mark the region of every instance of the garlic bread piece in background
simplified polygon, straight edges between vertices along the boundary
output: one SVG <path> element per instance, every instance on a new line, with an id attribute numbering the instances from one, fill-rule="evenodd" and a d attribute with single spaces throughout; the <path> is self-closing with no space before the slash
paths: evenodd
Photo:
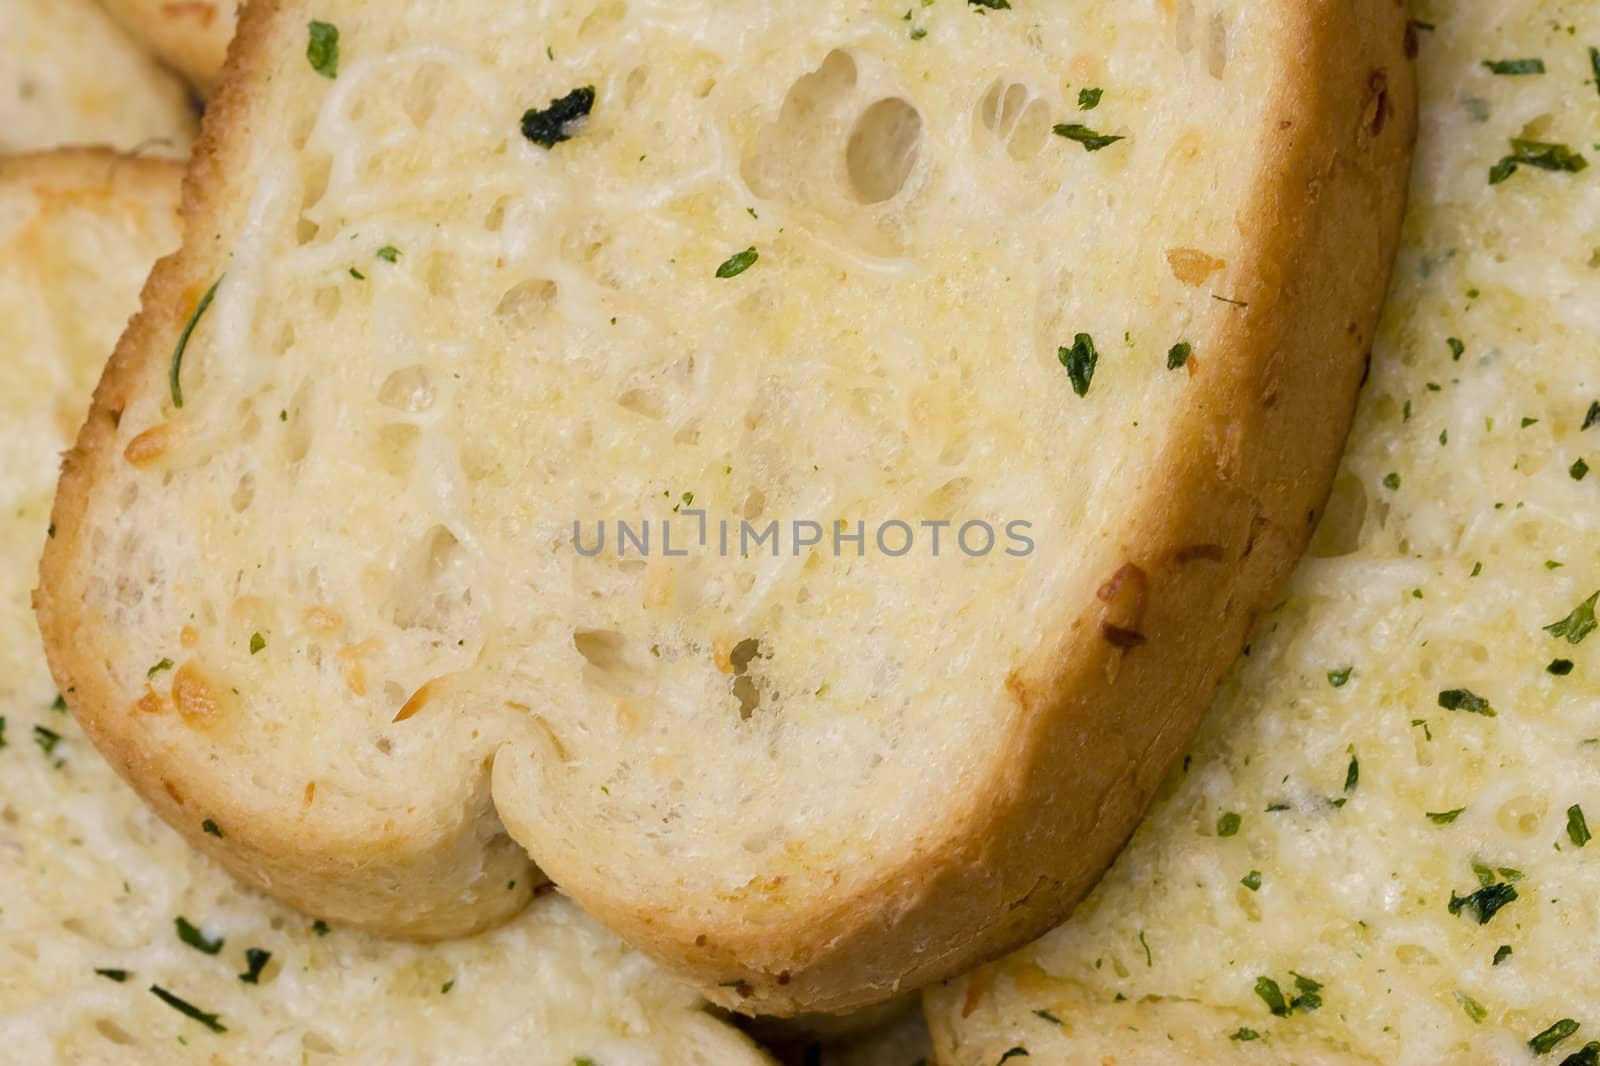
<path id="1" fill-rule="evenodd" d="M 93 0 L 6 0 L 0 27 L 0 153 L 14 153 L 70 145 L 101 145 L 148 154 L 176 157 L 186 155 L 197 127 L 196 114 L 182 81 L 134 42 Z"/>

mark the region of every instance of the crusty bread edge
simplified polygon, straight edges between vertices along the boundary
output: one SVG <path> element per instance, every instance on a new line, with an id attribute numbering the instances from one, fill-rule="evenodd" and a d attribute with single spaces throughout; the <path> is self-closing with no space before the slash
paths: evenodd
<path id="1" fill-rule="evenodd" d="M 224 232 L 228 215 L 243 208 L 230 201 L 231 175 L 244 166 L 251 148 L 251 84 L 269 75 L 267 43 L 279 29 L 280 0 L 260 0 L 245 7 L 182 187 L 183 246 L 156 264 L 142 291 L 141 308 L 120 340 L 96 389 L 89 415 L 73 448 L 65 454 L 51 521 L 57 534 L 45 546 L 35 607 L 51 670 L 64 697 L 91 741 L 152 808 L 190 843 L 244 881 L 307 913 L 341 923 L 408 938 L 433 939 L 466 935 L 500 924 L 523 909 L 542 880 L 522 850 L 504 834 L 489 802 L 486 777 L 443 831 L 417 838 L 324 819 L 309 823 L 302 811 L 265 811 L 240 804 L 226 781 L 182 763 L 170 750 L 151 750 L 119 723 L 136 712 L 118 694 L 92 641 L 84 639 L 83 567 L 87 551 L 82 521 L 99 480 L 119 458 L 116 426 L 129 394 L 165 362 L 200 293 L 216 278 L 228 251 L 203 235 Z M 204 831 L 205 821 L 228 827 L 224 839 Z"/>

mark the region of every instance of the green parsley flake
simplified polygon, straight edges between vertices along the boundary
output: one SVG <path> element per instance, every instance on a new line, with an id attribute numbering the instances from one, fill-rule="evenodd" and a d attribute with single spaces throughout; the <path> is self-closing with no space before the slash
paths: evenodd
<path id="1" fill-rule="evenodd" d="M 337 77 L 340 54 L 339 47 L 339 32 L 336 26 L 329 23 L 318 21 L 311 21 L 308 25 L 308 42 L 306 52 L 306 57 L 311 67 L 319 74 L 330 79 Z"/>
<path id="2" fill-rule="evenodd" d="M 265 649 L 266 645 L 266 641 L 260 632 L 254 632 L 250 638 L 249 647 L 250 654 L 254 655 Z"/>
<path id="3" fill-rule="evenodd" d="M 1242 825 L 1242 816 L 1236 812 L 1229 811 L 1220 816 L 1217 823 L 1216 831 L 1218 837 L 1227 838 L 1237 835 Z"/>
<path id="4" fill-rule="evenodd" d="M 1348 794 L 1356 791 L 1359 781 L 1360 771 L 1358 758 L 1352 754 L 1347 770 L 1344 786 L 1344 792 Z"/>
<path id="5" fill-rule="evenodd" d="M 1093 110 L 1100 102 L 1104 91 L 1099 88 L 1086 88 L 1081 90 L 1078 95 L 1078 109 L 1084 111 Z"/>
<path id="6" fill-rule="evenodd" d="M 1229 1040 L 1243 1042 L 1254 1041 L 1260 1039 L 1260 1034 L 1256 1031 L 1247 1027 L 1241 1027 L 1229 1036 Z"/>
<path id="7" fill-rule="evenodd" d="M 208 818 L 202 822 L 202 829 L 204 833 L 221 839 L 224 835 L 217 823 L 213 820 Z"/>
<path id="8" fill-rule="evenodd" d="M 596 98 L 594 86 L 584 86 L 573 90 L 564 96 L 551 101 L 545 109 L 528 109 L 521 118 L 521 132 L 526 139 L 548 150 L 560 143 L 570 140 L 574 133 L 573 125 L 591 114 Z"/>
<path id="9" fill-rule="evenodd" d="M 247 971 L 238 975 L 239 981 L 250 984 L 260 984 L 260 975 L 271 958 L 271 952 L 256 947 L 246 948 Z"/>
<path id="10" fill-rule="evenodd" d="M 1491 966 L 1498 966 L 1504 961 L 1512 956 L 1513 950 L 1510 945 L 1501 945 L 1496 949 Z"/>
<path id="11" fill-rule="evenodd" d="M 225 944 L 224 938 L 208 939 L 201 930 L 182 916 L 175 918 L 175 927 L 178 938 L 185 944 L 208 955 L 217 955 Z"/>
<path id="12" fill-rule="evenodd" d="M 124 983 L 130 975 L 129 971 L 123 969 L 109 968 L 96 968 L 94 971 L 97 975 L 118 983 Z"/>
<path id="13" fill-rule="evenodd" d="M 1170 348 L 1167 357 L 1167 370 L 1176 370 L 1185 367 L 1192 355 L 1192 345 L 1188 342 L 1181 342 Z"/>
<path id="14" fill-rule="evenodd" d="M 36 725 L 33 728 L 33 740 L 47 758 L 53 757 L 56 749 L 62 739 L 61 735 L 45 727 Z"/>
<path id="15" fill-rule="evenodd" d="M 1591 840 L 1591 834 L 1587 825 L 1585 816 L 1580 805 L 1572 805 L 1567 812 L 1567 834 L 1572 843 L 1578 848 L 1582 848 Z"/>
<path id="16" fill-rule="evenodd" d="M 1544 627 L 1545 631 L 1558 638 L 1564 638 L 1572 645 L 1579 645 L 1597 626 L 1595 608 L 1600 599 L 1600 591 L 1597 591 L 1560 621 Z"/>
<path id="17" fill-rule="evenodd" d="M 160 672 L 172 669 L 174 662 L 169 658 L 164 658 L 147 670 L 147 680 L 153 679 L 156 674 Z"/>
<path id="18" fill-rule="evenodd" d="M 1552 660 L 1545 670 L 1553 676 L 1564 677 L 1569 675 L 1573 672 L 1574 666 L 1574 662 L 1569 659 L 1558 659 Z"/>
<path id="19" fill-rule="evenodd" d="M 1560 1043 L 1578 1031 L 1580 1025 L 1575 1019 L 1565 1018 L 1554 1023 L 1527 1042 L 1536 1055 L 1547 1055 Z"/>
<path id="20" fill-rule="evenodd" d="M 1577 481 L 1581 481 L 1586 477 L 1589 472 L 1590 468 L 1586 461 L 1581 457 L 1573 463 L 1569 469 L 1569 473 L 1572 479 Z"/>
<path id="21" fill-rule="evenodd" d="M 1327 672 L 1327 678 L 1331 686 L 1335 688 L 1342 688 L 1349 680 L 1353 672 L 1353 666 L 1348 666 L 1338 669 Z"/>
<path id="22" fill-rule="evenodd" d="M 1459 361 L 1465 351 L 1465 345 L 1460 339 L 1453 337 L 1447 338 L 1447 344 L 1451 352 L 1453 361 Z"/>
<path id="23" fill-rule="evenodd" d="M 998 1061 L 997 1066 L 1013 1058 L 1020 1057 L 1029 1057 L 1030 1054 L 1027 1049 L 1021 1046 L 1014 1046 L 1003 1053 Z M 979 3 L 981 0 L 968 0 L 972 3 Z M 999 3 L 1005 4 L 1006 0 L 998 0 Z"/>
<path id="24" fill-rule="evenodd" d="M 1401 482 L 1399 474 L 1395 472 L 1391 472 L 1382 479 L 1383 486 L 1391 491 L 1395 491 L 1399 489 Z"/>
<path id="25" fill-rule="evenodd" d="M 187 322 L 179 337 L 169 364 L 169 391 L 174 407 L 181 410 L 184 402 L 181 386 L 181 366 L 186 349 L 193 332 L 201 318 L 212 302 L 222 279 L 219 277 L 202 296 Z"/>
<path id="26" fill-rule="evenodd" d="M 1460 915 L 1464 909 L 1471 909 L 1479 925 L 1485 925 L 1504 907 L 1518 898 L 1518 893 L 1514 885 L 1503 882 L 1493 882 L 1466 896 L 1458 896 L 1453 891 L 1447 908 L 1451 915 Z"/>
<path id="27" fill-rule="evenodd" d="M 1600 424 L 1600 401 L 1593 401 L 1587 411 L 1585 417 L 1580 427 L 1580 431 L 1585 431 L 1597 424 Z"/>
<path id="28" fill-rule="evenodd" d="M 1429 812 L 1425 814 L 1429 821 L 1435 824 L 1442 825 L 1454 823 L 1467 808 L 1463 807 L 1443 812 Z"/>
<path id="29" fill-rule="evenodd" d="M 1496 714 L 1489 701 L 1467 689 L 1453 689 L 1440 692 L 1437 701 L 1439 706 L 1445 709 L 1482 715 L 1495 718 Z"/>
<path id="30" fill-rule="evenodd" d="M 1565 145 L 1514 138 L 1510 140 L 1512 152 L 1504 157 L 1491 168 L 1489 174 L 1489 185 L 1496 185 L 1508 179 L 1523 165 L 1553 172 L 1579 173 L 1589 166 L 1586 158 Z"/>
<path id="31" fill-rule="evenodd" d="M 1085 397 L 1091 385 L 1098 359 L 1098 354 L 1092 337 L 1085 333 L 1078 333 L 1071 348 L 1062 347 L 1058 349 L 1058 359 L 1067 370 L 1072 389 L 1078 397 Z"/>
<path id="32" fill-rule="evenodd" d="M 717 268 L 715 276 L 720 279 L 730 279 L 741 275 L 757 262 L 759 258 L 759 252 L 753 246 L 730 257 Z"/>
<path id="33" fill-rule="evenodd" d="M 1080 144 L 1089 152 L 1097 151 L 1126 138 L 1120 135 L 1107 135 L 1098 133 L 1083 125 L 1074 123 L 1064 123 L 1053 126 L 1053 132 L 1057 135 Z"/>
<path id="34" fill-rule="evenodd" d="M 1559 1066 L 1600 1066 L 1600 1042 L 1591 1042 L 1579 1051 L 1563 1059 Z"/>
<path id="35" fill-rule="evenodd" d="M 1483 66 L 1495 75 L 1508 75 L 1512 76 L 1527 75 L 1543 75 L 1546 71 L 1545 65 L 1542 59 L 1534 58 L 1525 58 L 1521 59 L 1497 60 L 1487 60 L 1483 62 Z"/>
<path id="36" fill-rule="evenodd" d="M 1008 0 L 968 0 L 969 6 L 975 7 L 980 9 L 978 13 L 982 14 L 987 10 L 1009 10 L 1011 6 Z M 1027 1054 L 1024 1050 L 1023 1054 Z"/>
<path id="37" fill-rule="evenodd" d="M 1470 1019 L 1476 1024 L 1481 1024 L 1487 1016 L 1487 1009 L 1473 997 L 1462 991 L 1456 990 L 1454 994 L 1456 999 Z"/>
<path id="38" fill-rule="evenodd" d="M 186 1001 L 157 985 L 151 985 L 149 991 L 175 1010 L 197 1022 L 216 1033 L 226 1032 L 227 1028 L 220 1022 L 218 1014 L 203 1011 Z"/>
<path id="39" fill-rule="evenodd" d="M 375 254 L 377 258 L 392 264 L 396 263 L 401 253 L 394 245 L 384 245 L 377 250 Z"/>
<path id="40" fill-rule="evenodd" d="M 1259 870 L 1251 870 L 1240 882 L 1243 886 L 1253 892 L 1259 891 L 1262 883 L 1262 876 Z"/>

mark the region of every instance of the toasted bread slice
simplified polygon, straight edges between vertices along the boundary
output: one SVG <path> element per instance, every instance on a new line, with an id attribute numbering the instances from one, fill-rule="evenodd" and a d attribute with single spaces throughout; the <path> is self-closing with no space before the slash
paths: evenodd
<path id="1" fill-rule="evenodd" d="M 7 0 L 0 40 L 0 153 L 16 153 L 63 145 L 95 144 L 159 155 L 180 156 L 187 153 L 198 123 L 183 83 L 142 50 L 91 0 Z"/>
<path id="2" fill-rule="evenodd" d="M 185 248 L 156 272 L 64 469 L 39 606 L 51 663 L 89 734 L 162 816 L 250 883 L 341 922 L 421 938 L 498 923 L 521 905 L 529 858 L 623 937 L 746 1011 L 847 1010 L 949 975 L 1036 935 L 1061 918 L 1112 859 L 1307 538 L 1339 453 L 1387 274 L 1413 129 L 1403 10 L 1391 2 L 961 6 L 865 12 L 857 4 L 548 3 L 464 18 L 461 11 L 280 0 L 247 8 L 190 177 Z"/>
<path id="3" fill-rule="evenodd" d="M 201 94 L 210 93 L 222 66 L 236 25 L 238 2 L 231 0 L 100 0 L 103 7 L 133 36 L 173 68 L 182 73 Z"/>
<path id="4" fill-rule="evenodd" d="M 941 1066 L 991 1066 L 1014 1046 L 1031 1053 L 1021 1063 L 1379 1064 L 1402 1066 L 1531 1061 L 1530 1040 L 1550 1064 L 1593 1061 L 1600 1038 L 1600 945 L 1591 934 L 1600 906 L 1600 852 L 1589 837 L 1600 817 L 1595 708 L 1600 705 L 1600 639 L 1593 627 L 1600 563 L 1593 549 L 1600 488 L 1600 382 L 1595 362 L 1594 233 L 1572 220 L 1600 217 L 1593 144 L 1600 140 L 1600 108 L 1567 108 L 1570 86 L 1591 75 L 1589 49 L 1539 3 L 1469 0 L 1420 36 L 1421 142 L 1395 281 L 1341 473 L 1308 556 L 1126 852 L 1068 923 L 1024 950 L 925 995 Z M 1589 159 L 1574 173 L 1528 167 L 1490 183 L 1529 115 L 1551 115 L 1537 135 Z M 1545 76 L 1506 76 L 1483 62 L 1538 56 Z"/>
<path id="5" fill-rule="evenodd" d="M 494 934 L 440 948 L 418 947 L 328 928 L 246 891 L 159 822 L 96 754 L 55 700 L 29 604 L 61 453 L 80 426 L 106 355 L 139 303 L 138 292 L 155 258 L 179 245 L 180 164 L 78 149 L 0 160 L 0 813 L 0 855 L 4 855 L 4 904 L 0 914 L 0 1058 L 17 1063 L 251 1063 L 450 1061 L 568 1065 L 578 1061 L 757 1066 L 769 1060 L 731 1026 L 706 1014 L 696 993 L 651 966 L 558 895 L 548 894 Z M 176 933 L 179 916 L 192 924 L 215 954 L 203 954 Z M 150 991 L 153 985 L 207 1016 L 221 1033 Z"/>

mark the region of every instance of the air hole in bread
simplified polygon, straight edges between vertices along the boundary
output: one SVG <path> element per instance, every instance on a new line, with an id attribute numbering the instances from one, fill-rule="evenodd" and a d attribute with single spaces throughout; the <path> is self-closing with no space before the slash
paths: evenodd
<path id="1" fill-rule="evenodd" d="M 438 632 L 449 632 L 464 629 L 472 622 L 472 599 L 470 556 L 452 532 L 442 525 L 436 525 L 423 536 L 394 576 L 391 610 L 395 624 L 406 629 L 429 629 Z"/>
<path id="2" fill-rule="evenodd" d="M 892 96 L 875 102 L 859 118 L 850 136 L 846 151 L 846 167 L 852 191 L 858 201 L 869 204 L 880 203 L 893 198 L 903 189 L 917 160 L 923 135 L 923 119 L 920 112 L 906 100 Z"/>
<path id="3" fill-rule="evenodd" d="M 1507 834 L 1531 839 L 1540 834 L 1548 809 L 1546 802 L 1534 796 L 1520 795 L 1506 801 L 1496 810 L 1496 823 Z"/>
<path id="4" fill-rule="evenodd" d="M 762 651 L 758 638 L 747 638 L 734 645 L 729 654 L 729 661 L 735 676 L 731 684 L 732 693 L 738 702 L 741 720 L 749 720 L 760 707 L 762 694 L 760 681 L 750 673 L 750 668 Z"/>
<path id="5" fill-rule="evenodd" d="M 1213 78 L 1221 79 L 1225 72 L 1229 56 L 1228 49 L 1228 26 L 1225 13 L 1216 12 L 1210 20 L 1206 51 L 1208 70 Z"/>
<path id="6" fill-rule="evenodd" d="M 253 502 L 255 486 L 254 473 L 247 472 L 239 478 L 231 498 L 231 505 L 235 512 L 241 513 L 249 509 Z"/>
<path id="7" fill-rule="evenodd" d="M 378 393 L 379 402 L 384 406 L 394 410 L 410 413 L 420 413 L 433 407 L 435 397 L 430 370 L 426 366 L 412 365 L 393 372 L 386 378 Z"/>
<path id="8" fill-rule="evenodd" d="M 302 245 L 310 243 L 317 235 L 320 227 L 309 217 L 310 213 L 322 199 L 325 194 L 332 163 L 327 157 L 317 157 L 302 164 L 302 186 L 300 215 L 297 225 L 297 240 Z"/>
<path id="9" fill-rule="evenodd" d="M 325 320 L 331 321 L 337 316 L 341 303 L 341 297 L 340 290 L 334 286 L 324 286 L 316 291 L 313 300 L 314 311 Z"/>
<path id="10" fill-rule="evenodd" d="M 586 662 L 583 673 L 584 684 L 615 696 L 632 697 L 642 695 L 649 688 L 644 659 L 623 634 L 609 630 L 578 630 L 573 633 L 574 646 Z"/>
<path id="11" fill-rule="evenodd" d="M 311 449 L 315 419 L 308 416 L 308 406 L 310 402 L 310 384 L 303 384 L 296 392 L 292 401 L 286 410 L 295 414 L 284 423 L 283 444 L 286 460 L 291 464 L 300 462 L 308 455 Z"/>
<path id="12" fill-rule="evenodd" d="M 315 1030 L 308 1030 L 303 1034 L 301 1042 L 304 1049 L 312 1054 L 325 1055 L 335 1055 L 340 1053 L 340 1046 L 329 1038 Z"/>
<path id="13" fill-rule="evenodd" d="M 1042 100 L 1035 100 L 1029 103 L 1013 128 L 1007 142 L 1007 151 L 1013 160 L 1023 162 L 1036 158 L 1044 148 L 1051 133 L 1052 119 L 1049 106 Z"/>
<path id="14" fill-rule="evenodd" d="M 1437 966 L 1439 961 L 1436 955 L 1425 946 L 1413 943 L 1398 944 L 1393 951 L 1396 961 L 1406 966 Z"/>
<path id="15" fill-rule="evenodd" d="M 1322 517 L 1313 536 L 1309 552 L 1313 557 L 1330 558 L 1348 555 L 1358 550 L 1368 507 L 1368 500 L 1366 490 L 1360 479 L 1352 474 L 1342 474 L 1335 482 Z"/>
<path id="16" fill-rule="evenodd" d="M 578 36 L 581 41 L 603 36 L 626 17 L 629 6 L 622 0 L 606 0 L 594 8 L 579 25 Z"/>
<path id="17" fill-rule="evenodd" d="M 421 433 L 418 427 L 410 423 L 389 423 L 380 427 L 377 434 L 377 462 L 381 469 L 397 477 L 404 477 L 413 469 Z"/>
<path id="18" fill-rule="evenodd" d="M 665 407 L 661 398 L 654 390 L 639 388 L 626 390 L 618 399 L 618 404 L 625 409 L 651 419 L 660 419 L 664 415 Z"/>
<path id="19" fill-rule="evenodd" d="M 625 78 L 623 88 L 623 100 L 625 105 L 629 105 L 637 101 L 649 80 L 649 67 L 641 66 L 631 70 Z"/>
<path id="20" fill-rule="evenodd" d="M 496 307 L 496 315 L 509 325 L 521 329 L 529 328 L 554 307 L 560 291 L 555 282 L 547 279 L 533 279 L 518 283 L 506 291 Z"/>
<path id="21" fill-rule="evenodd" d="M 429 296 L 443 299 L 452 298 L 457 292 L 462 274 L 460 262 L 454 253 L 442 251 L 434 251 L 427 255 L 425 279 Z"/>
<path id="22" fill-rule="evenodd" d="M 1195 0 L 1178 0 L 1175 18 L 1175 43 L 1180 53 L 1188 53 L 1194 49 Z"/>
<path id="23" fill-rule="evenodd" d="M 760 518 L 765 510 L 767 500 L 764 492 L 758 488 L 750 490 L 746 497 L 742 509 L 742 513 L 745 519 L 753 521 Z"/>
<path id="24" fill-rule="evenodd" d="M 434 115 L 449 72 L 439 64 L 427 64 L 420 67 L 408 80 L 401 94 L 401 106 L 410 122 L 419 129 L 427 125 Z"/>
<path id="25" fill-rule="evenodd" d="M 120 1046 L 132 1046 L 137 1044 L 137 1039 L 114 1020 L 107 1018 L 96 1019 L 94 1025 L 95 1031 L 102 1037 L 112 1044 Z"/>
<path id="26" fill-rule="evenodd" d="M 503 227 L 507 209 L 511 201 L 510 196 L 502 196 L 496 200 L 484 217 L 483 226 L 487 232 L 499 232 Z"/>

